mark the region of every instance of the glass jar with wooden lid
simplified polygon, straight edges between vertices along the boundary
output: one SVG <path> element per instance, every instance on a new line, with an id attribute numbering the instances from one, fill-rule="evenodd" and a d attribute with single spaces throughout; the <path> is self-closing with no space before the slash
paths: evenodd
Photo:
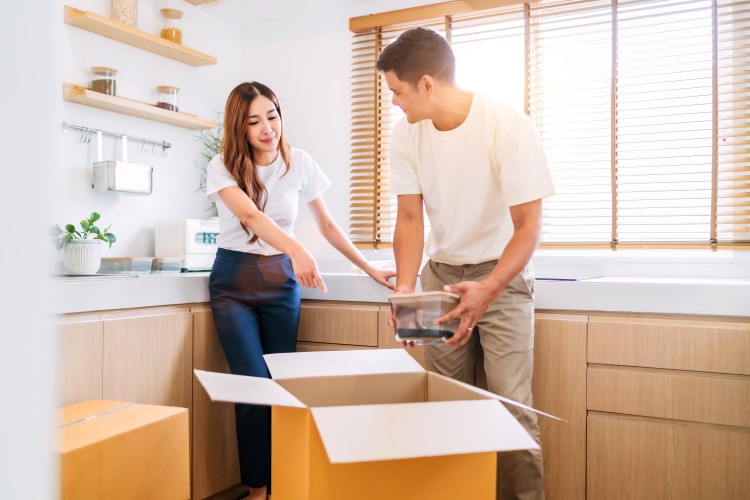
<path id="1" fill-rule="evenodd" d="M 159 98 L 156 106 L 171 111 L 178 111 L 178 100 L 179 88 L 174 86 L 157 86 L 156 89 L 159 93 Z"/>
<path id="2" fill-rule="evenodd" d="M 131 27 L 137 27 L 138 7 L 138 0 L 112 0 L 111 6 L 112 12 L 111 18 L 115 21 Z"/>
<path id="3" fill-rule="evenodd" d="M 114 68 L 101 66 L 95 66 L 90 69 L 91 74 L 90 85 L 90 89 L 97 92 L 114 96 L 116 95 L 116 76 L 118 71 Z"/>
<path id="4" fill-rule="evenodd" d="M 160 32 L 160 37 L 178 44 L 182 44 L 182 23 L 183 11 L 172 8 L 164 8 L 160 9 L 163 19 L 163 26 Z"/>

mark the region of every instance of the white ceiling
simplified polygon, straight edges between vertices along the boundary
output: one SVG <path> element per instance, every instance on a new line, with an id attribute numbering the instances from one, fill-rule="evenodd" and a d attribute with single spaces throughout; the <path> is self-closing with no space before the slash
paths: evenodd
<path id="1" fill-rule="evenodd" d="M 318 13 L 371 2 L 370 0 L 246 0 L 219 0 L 215 3 L 203 5 L 202 9 L 228 21 L 242 25 L 247 25 Z"/>

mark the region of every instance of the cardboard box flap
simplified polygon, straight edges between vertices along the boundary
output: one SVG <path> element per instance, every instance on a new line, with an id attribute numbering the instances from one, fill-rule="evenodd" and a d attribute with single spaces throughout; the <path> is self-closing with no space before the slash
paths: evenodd
<path id="1" fill-rule="evenodd" d="M 119 411 L 133 405 L 133 403 L 119 401 L 101 400 L 89 400 L 77 403 L 55 410 L 53 414 L 53 427 L 59 427 L 73 424 L 85 420 L 89 420 L 113 411 Z"/>
<path id="2" fill-rule="evenodd" d="M 195 375 L 203 386 L 212 401 L 252 404 L 268 406 L 280 406 L 306 408 L 306 406 L 286 390 L 270 379 L 204 371 L 200 370 L 194 370 Z"/>
<path id="3" fill-rule="evenodd" d="M 538 449 L 538 445 L 508 411 L 496 400 L 485 400 L 328 407 L 310 409 L 331 463 L 350 463 L 486 452 L 529 449 Z"/>
<path id="4" fill-rule="evenodd" d="M 460 381 L 452 379 L 436 373 L 429 372 L 434 376 L 449 380 L 481 395 L 508 404 L 527 410 L 552 419 L 567 423 L 566 420 L 522 404 L 504 397 Z"/>
<path id="5" fill-rule="evenodd" d="M 273 379 L 278 380 L 296 378 L 394 373 L 425 372 L 424 368 L 401 348 L 396 349 L 374 349 L 343 351 L 300 352 L 263 355 Z"/>

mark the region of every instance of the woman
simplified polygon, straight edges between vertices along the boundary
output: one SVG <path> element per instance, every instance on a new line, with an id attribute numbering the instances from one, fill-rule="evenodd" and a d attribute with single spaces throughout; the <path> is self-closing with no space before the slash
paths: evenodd
<path id="1" fill-rule="evenodd" d="M 256 81 L 239 85 L 231 92 L 226 103 L 222 152 L 208 163 L 206 196 L 217 205 L 220 222 L 219 247 L 209 281 L 210 299 L 217 331 L 232 373 L 260 377 L 270 377 L 262 356 L 267 353 L 295 352 L 300 305 L 299 285 L 327 291 L 313 256 L 294 238 L 293 226 L 298 214 L 298 202 L 301 197 L 307 204 L 321 233 L 330 244 L 379 283 L 393 289 L 387 279 L 396 275 L 392 271 L 376 269 L 369 264 L 331 217 L 321 194 L 331 185 L 313 159 L 304 151 L 289 146 L 285 139 L 279 102 L 272 90 Z M 270 409 L 262 406 L 236 405 L 236 424 L 242 483 L 250 488 L 250 498 L 266 498 L 270 474 Z"/>

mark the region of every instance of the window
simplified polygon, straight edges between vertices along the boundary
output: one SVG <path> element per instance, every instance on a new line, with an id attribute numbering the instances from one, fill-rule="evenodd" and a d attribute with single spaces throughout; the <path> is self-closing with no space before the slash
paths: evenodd
<path id="1" fill-rule="evenodd" d="M 374 67 L 379 51 L 406 29 L 420 24 L 440 31 L 452 45 L 457 59 L 457 81 L 462 87 L 500 97 L 528 113 L 539 129 L 558 193 L 544 202 L 543 246 L 674 247 L 750 246 L 750 42 L 750 4 L 740 0 L 561 0 L 511 4 L 498 0 L 494 9 L 472 10 L 463 2 L 449 2 L 349 20 L 354 33 L 351 234 L 358 246 L 389 246 L 395 220 L 395 199 L 388 194 L 388 141 L 391 128 L 401 114 L 390 105 L 390 93 Z"/>

